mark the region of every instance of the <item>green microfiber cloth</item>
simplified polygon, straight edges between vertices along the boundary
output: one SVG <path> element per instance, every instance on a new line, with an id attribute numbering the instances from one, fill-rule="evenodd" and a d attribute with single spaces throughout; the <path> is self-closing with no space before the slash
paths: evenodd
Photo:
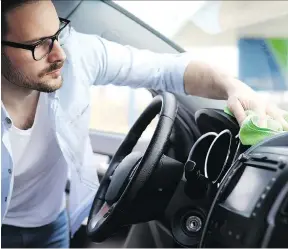
<path id="1" fill-rule="evenodd" d="M 249 110 L 244 113 L 246 113 L 246 117 L 242 124 L 240 128 L 239 137 L 240 140 L 243 145 L 254 145 L 269 137 L 273 136 L 282 132 L 288 131 L 288 130 L 284 130 L 284 129 L 281 124 L 268 115 L 266 115 L 266 128 L 264 128 L 257 126 L 259 118 L 255 112 Z M 233 113 L 227 108 L 229 107 L 225 107 L 224 112 L 234 117 Z M 288 116 L 287 114 L 284 118 L 288 121 Z"/>

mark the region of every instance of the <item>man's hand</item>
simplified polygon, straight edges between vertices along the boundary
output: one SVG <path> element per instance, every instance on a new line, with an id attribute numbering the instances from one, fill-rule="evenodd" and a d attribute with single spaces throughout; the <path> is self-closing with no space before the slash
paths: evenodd
<path id="1" fill-rule="evenodd" d="M 253 111 L 260 116 L 260 121 L 258 125 L 265 127 L 266 114 L 270 116 L 281 123 L 284 129 L 288 131 L 288 124 L 284 118 L 288 113 L 287 111 L 282 110 L 275 105 L 264 100 L 246 84 L 228 74 L 221 69 L 202 62 L 192 61 L 194 62 L 189 63 L 184 75 L 184 81 L 185 89 L 188 94 L 209 98 L 216 99 L 228 100 L 228 107 L 238 121 L 240 126 L 246 117 L 245 111 L 249 110 Z"/>
<path id="2" fill-rule="evenodd" d="M 237 120 L 240 126 L 246 117 L 245 111 L 249 110 L 254 112 L 259 115 L 259 119 L 258 126 L 263 128 L 267 128 L 267 115 L 279 122 L 282 126 L 284 130 L 288 130 L 288 123 L 286 119 L 285 121 L 285 116 L 288 115 L 288 112 L 281 109 L 274 104 L 269 102 L 261 97 L 261 96 L 244 83 L 234 78 L 229 79 L 230 83 L 227 84 L 228 102 L 228 106 L 229 110 L 233 113 Z"/>
<path id="3" fill-rule="evenodd" d="M 259 115 L 259 122 L 258 124 L 260 127 L 267 128 L 266 115 L 268 115 L 277 121 L 282 125 L 283 129 L 288 131 L 288 122 L 284 119 L 285 115 L 288 115 L 288 112 L 283 110 L 279 108 L 275 105 L 264 100 L 256 93 L 252 92 L 251 93 L 241 92 L 237 93 L 237 92 L 228 97 L 228 107 L 235 116 L 240 126 L 246 117 L 245 110 L 251 110 L 255 112 L 255 113 Z"/>

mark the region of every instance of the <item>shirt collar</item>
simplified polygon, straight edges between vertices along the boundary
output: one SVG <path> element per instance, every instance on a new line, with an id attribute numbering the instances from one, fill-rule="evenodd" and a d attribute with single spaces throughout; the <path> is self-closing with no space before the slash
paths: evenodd
<path id="1" fill-rule="evenodd" d="M 2 123 L 8 116 L 10 118 L 8 113 L 2 101 L 1 102 L 1 119 Z"/>

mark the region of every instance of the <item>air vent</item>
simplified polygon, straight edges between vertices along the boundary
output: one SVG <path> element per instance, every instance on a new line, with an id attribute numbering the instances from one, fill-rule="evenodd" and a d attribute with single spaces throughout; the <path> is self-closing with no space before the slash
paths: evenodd
<path id="1" fill-rule="evenodd" d="M 280 163 L 277 156 L 273 156 L 265 154 L 260 153 L 256 153 L 254 154 L 250 154 L 250 160 L 247 162 L 245 164 L 261 168 L 276 170 L 277 170 Z"/>

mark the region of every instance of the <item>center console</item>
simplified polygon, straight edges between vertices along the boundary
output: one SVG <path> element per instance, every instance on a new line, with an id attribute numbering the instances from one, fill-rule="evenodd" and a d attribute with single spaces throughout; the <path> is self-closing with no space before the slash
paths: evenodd
<path id="1" fill-rule="evenodd" d="M 248 152 L 241 155 L 226 174 L 223 181 L 220 186 L 210 209 L 202 235 L 200 247 L 288 247 L 288 158 L 288 134 L 284 134 L 277 139 L 276 137 L 266 144 L 265 143 L 258 147 L 252 148 Z M 284 137 L 286 140 L 285 145 L 280 142 Z"/>

